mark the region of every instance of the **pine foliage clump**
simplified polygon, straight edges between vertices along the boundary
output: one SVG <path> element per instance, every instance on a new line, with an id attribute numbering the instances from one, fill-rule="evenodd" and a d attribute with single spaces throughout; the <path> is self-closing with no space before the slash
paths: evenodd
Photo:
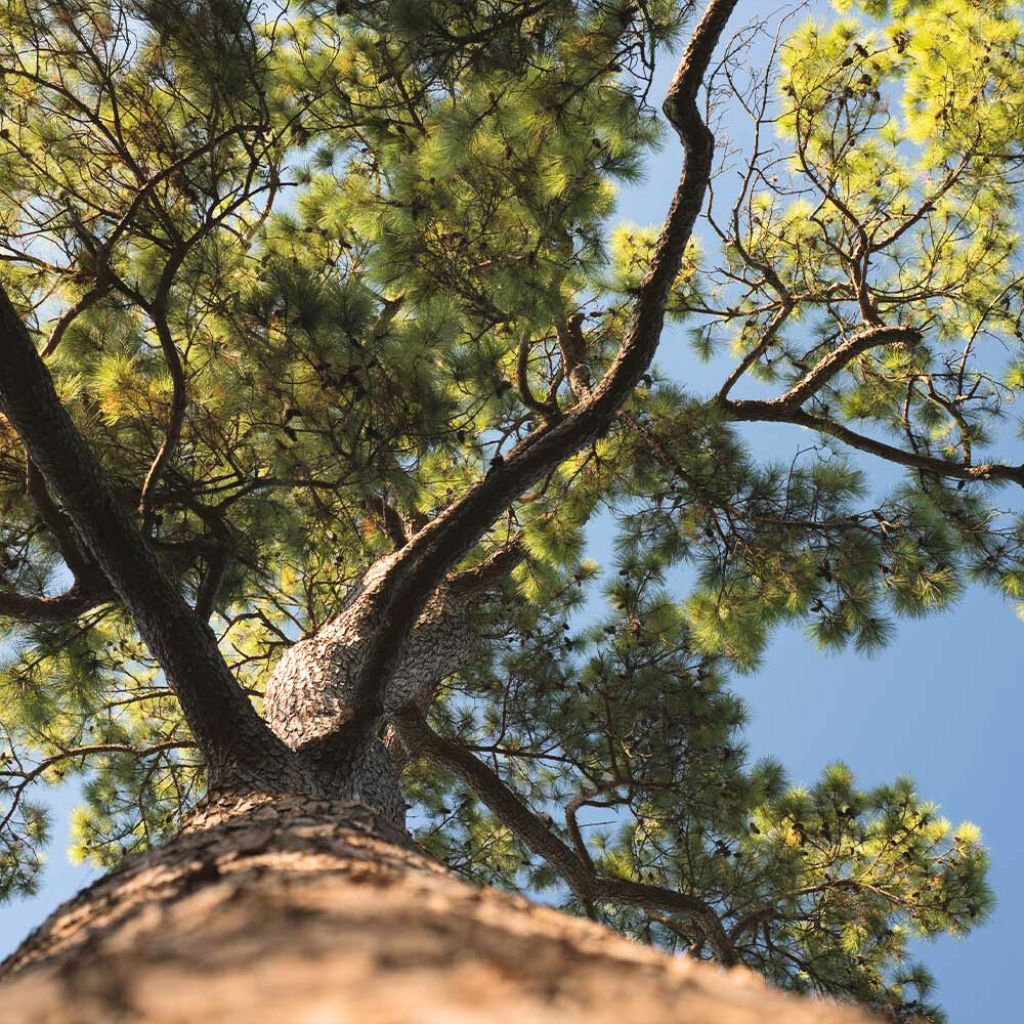
<path id="1" fill-rule="evenodd" d="M 749 965 L 783 988 L 857 1000 L 897 1021 L 943 1020 L 915 940 L 970 931 L 991 909 L 986 850 L 974 825 L 951 825 L 908 779 L 866 789 L 838 762 L 807 787 L 792 784 L 778 763 L 749 759 L 731 675 L 754 671 L 776 628 L 796 622 L 822 647 L 872 652 L 897 636 L 899 619 L 943 612 L 974 582 L 1024 602 L 1024 470 L 1014 458 L 1024 366 L 1018 191 L 1024 171 L 1024 21 L 1004 0 L 835 1 L 831 14 L 736 26 L 707 70 L 699 107 L 720 142 L 698 224 L 666 288 L 662 314 L 690 347 L 646 368 L 602 428 L 503 504 L 457 567 L 465 574 L 508 563 L 470 612 L 476 643 L 427 702 L 425 747 L 408 757 L 401 779 L 416 839 L 454 870 L 489 884 L 537 894 L 639 939 L 696 957 Z M 307 0 L 261 4 L 240 0 L 6 0 L 0 6 L 0 281 L 52 377 L 57 395 L 161 569 L 213 633 L 225 661 L 257 713 L 281 653 L 331 620 L 365 574 L 601 395 L 666 244 L 661 229 L 618 220 L 616 191 L 642 180 L 647 157 L 676 143 L 654 103 L 654 70 L 686 41 L 699 13 L 684 0 Z M 106 867 L 169 836 L 205 790 L 208 766 L 168 674 L 9 417 L 0 419 L 0 618 L 0 898 L 37 891 L 51 827 L 47 790 L 77 785 L 73 855 Z M 769 460 L 753 439 L 758 424 L 792 428 L 792 444 Z M 586 557 L 594 523 L 615 534 L 613 559 L 601 566 Z"/>

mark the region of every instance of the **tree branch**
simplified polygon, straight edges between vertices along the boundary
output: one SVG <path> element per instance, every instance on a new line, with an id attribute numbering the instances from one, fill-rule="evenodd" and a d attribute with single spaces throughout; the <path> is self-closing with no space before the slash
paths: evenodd
<path id="1" fill-rule="evenodd" d="M 950 461 L 905 450 L 856 432 L 826 417 L 797 408 L 775 405 L 770 401 L 744 401 L 725 401 L 721 406 L 728 418 L 739 421 L 766 421 L 783 422 L 810 428 L 834 437 L 852 447 L 872 454 L 891 462 L 940 476 L 971 481 L 984 480 L 1016 483 L 1024 487 L 1024 465 L 1009 465 L 997 463 L 970 464 Z"/>
<path id="2" fill-rule="evenodd" d="M 151 496 L 178 444 L 187 406 L 186 382 L 184 368 L 167 320 L 167 305 L 174 276 L 185 256 L 182 250 L 167 264 L 162 275 L 157 298 L 153 304 L 145 307 L 153 321 L 172 383 L 172 400 L 164 438 L 152 462 L 140 492 L 139 511 L 144 533 L 149 534 L 152 515 Z"/>
<path id="3" fill-rule="evenodd" d="M 210 787 L 243 791 L 291 789 L 309 783 L 307 773 L 262 721 L 223 660 L 212 632 L 195 614 L 163 571 L 139 530 L 112 493 L 95 456 L 82 439 L 58 397 L 51 378 L 4 289 L 0 288 L 0 407 L 22 439 L 30 457 L 120 599 L 132 615 L 143 638 L 162 667 L 207 763 Z"/>
<path id="4" fill-rule="evenodd" d="M 231 547 L 225 543 L 214 550 L 207 557 L 207 567 L 196 593 L 195 602 L 195 614 L 204 622 L 208 621 L 217 607 L 217 601 L 232 558 Z"/>
<path id="5" fill-rule="evenodd" d="M 366 513 L 380 528 L 387 536 L 391 543 L 394 550 L 404 547 L 408 540 L 408 533 L 405 522 L 397 509 L 390 502 L 386 494 L 371 498 L 367 498 L 364 505 Z"/>
<path id="6" fill-rule="evenodd" d="M 417 707 L 410 705 L 391 715 L 401 738 L 411 752 L 419 754 L 451 771 L 469 785 L 492 811 L 539 856 L 543 857 L 564 879 L 574 893 L 584 896 L 589 894 L 595 879 L 584 863 L 519 796 L 512 792 L 492 769 L 459 744 L 449 740 L 433 731 Z"/>
<path id="7" fill-rule="evenodd" d="M 795 409 L 816 393 L 856 357 L 873 348 L 891 344 L 915 344 L 921 340 L 921 333 L 915 328 L 879 325 L 870 327 L 853 335 L 825 356 L 784 394 L 776 398 L 754 402 L 747 400 L 736 400 L 725 403 L 730 409 L 755 404 L 763 407 Z"/>
<path id="8" fill-rule="evenodd" d="M 74 321 L 80 315 L 96 302 L 105 297 L 111 291 L 111 285 L 104 270 L 101 269 L 99 279 L 95 285 L 87 291 L 75 302 L 64 311 L 55 325 L 42 351 L 41 356 L 44 360 L 51 356 L 60 343 L 64 335 Z"/>
<path id="9" fill-rule="evenodd" d="M 464 747 L 439 735 L 431 729 L 418 708 L 407 706 L 391 716 L 407 748 L 448 769 L 469 785 L 490 810 L 536 854 L 545 859 L 583 903 L 603 902 L 634 905 L 671 911 L 692 917 L 709 937 L 721 963 L 729 965 L 736 963 L 736 955 L 720 920 L 712 908 L 699 898 L 665 888 L 623 879 L 598 877 L 590 860 L 577 855 L 519 796 L 509 789 L 493 770 Z"/>
<path id="10" fill-rule="evenodd" d="M 76 584 L 64 593 L 53 597 L 23 595 L 9 592 L 0 592 L 0 617 L 12 619 L 20 622 L 38 624 L 53 624 L 69 622 L 107 600 L 111 599 L 112 594 L 80 587 Z"/>
<path id="11" fill-rule="evenodd" d="M 823 358 L 784 394 L 773 399 L 759 400 L 748 399 L 736 400 L 726 398 L 724 389 L 715 398 L 728 419 L 749 422 L 772 421 L 804 426 L 834 437 L 852 447 L 894 463 L 940 476 L 966 480 L 988 480 L 1014 482 L 1024 487 L 1024 465 L 1017 466 L 994 463 L 973 465 L 968 462 L 955 462 L 906 450 L 859 433 L 825 416 L 803 409 L 801 404 L 812 397 L 856 357 L 872 348 L 890 344 L 916 344 L 922 339 L 916 328 L 876 325 L 859 332 L 848 339 Z"/>
<path id="12" fill-rule="evenodd" d="M 605 432 L 652 360 L 660 338 L 670 289 L 676 278 L 711 176 L 714 139 L 701 117 L 696 100 L 714 48 L 737 0 L 711 0 L 691 39 L 670 86 L 663 110 L 681 138 L 685 155 L 684 168 L 649 268 L 637 291 L 632 317 L 621 347 L 601 381 L 559 421 L 542 425 L 492 466 L 488 475 L 414 536 L 399 554 L 388 573 L 375 583 L 372 595 L 374 632 L 353 696 L 352 716 L 332 732 L 308 745 L 303 751 L 324 770 L 343 770 L 373 735 L 383 710 L 386 685 L 403 643 L 427 601 L 452 566 L 468 552 L 517 497 L 563 461 Z"/>
<path id="13" fill-rule="evenodd" d="M 547 420 L 555 419 L 561 414 L 556 401 L 549 400 L 541 401 L 534 396 L 530 388 L 528 376 L 531 343 L 530 332 L 526 331 L 522 336 L 519 342 L 517 356 L 517 379 L 519 396 L 524 405 Z"/>
<path id="14" fill-rule="evenodd" d="M 512 570 L 525 559 L 526 552 L 521 533 L 516 533 L 503 545 L 477 565 L 448 577 L 447 584 L 450 593 L 456 598 L 489 590 L 501 584 Z"/>
<path id="15" fill-rule="evenodd" d="M 757 345 L 747 353 L 739 363 L 730 373 L 722 385 L 716 396 L 720 400 L 725 399 L 734 386 L 747 371 L 763 354 L 769 350 L 784 322 L 792 312 L 793 304 L 787 295 L 783 300 L 781 305 L 766 327 Z"/>
<path id="16" fill-rule="evenodd" d="M 587 350 L 586 343 L 582 330 L 583 316 L 578 313 L 569 317 L 567 321 L 556 328 L 564 375 L 574 396 L 578 401 L 582 401 L 591 393 L 591 369 L 587 360 Z"/>

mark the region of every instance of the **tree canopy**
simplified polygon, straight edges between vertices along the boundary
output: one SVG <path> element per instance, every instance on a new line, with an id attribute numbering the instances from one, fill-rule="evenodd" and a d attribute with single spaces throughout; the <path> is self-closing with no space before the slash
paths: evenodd
<path id="1" fill-rule="evenodd" d="M 638 181 L 655 146 L 679 148 L 653 93 L 654 71 L 688 40 L 701 13 L 682 0 L 6 0 L 0 7 L 0 283 L 102 474 L 112 501 L 90 526 L 33 451 L 26 416 L 5 392 L 0 430 L 0 611 L 6 630 L 0 681 L 0 897 L 35 891 L 49 832 L 47 788 L 81 777 L 74 852 L 104 866 L 166 837 L 202 794 L 218 736 L 195 733 L 176 651 L 205 650 L 207 621 L 230 672 L 216 691 L 256 731 L 267 682 L 285 650 L 331 621 L 371 568 L 414 551 L 408 606 L 460 586 L 458 659 L 437 669 L 427 700 L 401 711 L 361 694 L 400 768 L 415 837 L 453 870 L 495 885 L 541 894 L 647 942 L 756 969 L 784 988 L 857 999 L 897 1020 L 940 1020 L 929 974 L 907 951 L 914 937 L 967 932 L 990 911 L 986 852 L 973 825 L 953 826 L 905 779 L 868 791 L 839 763 L 809 787 L 793 787 L 776 761 L 749 762 L 730 674 L 753 671 L 776 626 L 801 622 L 817 644 L 870 652 L 894 637 L 898 618 L 945 610 L 972 581 L 1024 599 L 1024 466 L 1015 462 L 1024 363 L 1018 191 L 1024 166 L 1024 23 L 1005 0 L 846 0 L 826 19 L 796 10 L 770 18 L 714 0 L 690 46 L 665 111 L 687 154 L 682 183 L 647 182 L 674 203 L 665 227 L 618 223 L 615 189 Z M 710 392 L 650 364 L 664 315 L 722 377 Z M 157 578 L 116 579 L 94 533 L 124 519 Z M 750 450 L 745 424 L 792 424 L 793 445 L 768 462 Z M 153 644 L 162 625 L 135 610 L 164 585 L 176 640 Z M 598 520 L 616 533 L 614 564 L 586 559 L 587 526 Z M 397 655 L 380 648 L 365 673 L 393 674 Z M 4 343 L 0 379 L 20 365 Z M 725 138 L 725 115 L 746 127 Z"/>

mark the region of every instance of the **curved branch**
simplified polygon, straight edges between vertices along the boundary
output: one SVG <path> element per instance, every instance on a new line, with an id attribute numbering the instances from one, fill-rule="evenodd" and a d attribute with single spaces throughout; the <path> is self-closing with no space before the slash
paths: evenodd
<path id="1" fill-rule="evenodd" d="M 597 789 L 577 796 L 568 803 L 564 812 L 566 827 L 577 855 L 592 874 L 597 872 L 582 833 L 577 816 L 579 811 L 583 806 L 592 805 L 593 798 L 601 789 Z"/>
<path id="2" fill-rule="evenodd" d="M 2 819 L 0 819 L 0 832 L 6 827 L 17 810 L 26 789 L 49 768 L 66 760 L 106 753 L 125 753 L 140 759 L 164 752 L 177 749 L 195 749 L 195 743 L 184 740 L 170 740 L 158 742 L 142 748 L 123 743 L 101 743 L 69 748 L 44 759 L 29 770 L 0 771 L 0 778 L 18 779 L 17 784 L 10 787 L 11 799 Z"/>
<path id="3" fill-rule="evenodd" d="M 60 343 L 64 335 L 76 318 L 96 302 L 105 297 L 111 291 L 111 285 L 108 280 L 102 279 L 65 310 L 56 323 L 41 353 L 41 357 L 45 360 L 51 356 Z"/>
<path id="4" fill-rule="evenodd" d="M 180 749 L 195 749 L 197 744 L 188 740 L 165 740 L 143 747 L 137 747 L 130 744 L 117 742 L 89 744 L 62 749 L 56 754 L 46 757 L 28 771 L 0 771 L 0 776 L 19 779 L 21 785 L 30 783 L 49 768 L 68 759 L 111 753 L 125 753 L 140 759 L 155 754 Z"/>
<path id="5" fill-rule="evenodd" d="M 604 902 L 669 910 L 693 918 L 709 937 L 720 963 L 731 965 L 737 962 L 736 955 L 718 916 L 708 904 L 696 897 L 661 887 L 622 879 L 603 878 L 597 875 L 591 863 L 579 856 L 519 796 L 509 789 L 493 770 L 464 747 L 439 735 L 429 727 L 418 707 L 408 706 L 391 716 L 401 737 L 409 749 L 448 769 L 465 782 L 500 820 L 518 836 L 534 853 L 545 859 L 583 903 Z"/>
<path id="6" fill-rule="evenodd" d="M 555 419 L 561 414 L 556 401 L 551 400 L 540 401 L 533 394 L 530 388 L 528 374 L 530 347 L 530 332 L 526 331 L 522 336 L 519 342 L 517 356 L 517 377 L 519 396 L 524 405 L 545 419 Z"/>
<path id="7" fill-rule="evenodd" d="M 491 810 L 539 856 L 543 857 L 565 880 L 573 893 L 588 896 L 596 878 L 584 863 L 519 796 L 512 792 L 492 769 L 459 744 L 445 738 L 432 730 L 417 707 L 409 705 L 391 716 L 403 741 L 409 749 L 450 770 L 470 786 Z"/>
<path id="8" fill-rule="evenodd" d="M 779 896 L 779 902 L 806 896 L 812 896 L 841 890 L 870 892 L 883 895 L 886 900 L 893 901 L 899 899 L 891 893 L 855 878 L 835 878 L 828 882 L 800 888 Z M 748 912 L 736 921 L 729 930 L 728 934 L 730 941 L 735 942 L 748 930 L 758 924 L 774 920 L 788 920 L 786 911 L 780 909 L 778 905 L 765 903 Z"/>
<path id="9" fill-rule="evenodd" d="M 242 135 L 249 132 L 258 133 L 265 129 L 264 125 L 253 123 L 232 126 L 175 160 L 164 166 L 148 178 L 140 185 L 122 216 L 112 230 L 105 243 L 111 248 L 130 227 L 136 214 L 145 200 L 152 194 L 161 183 L 169 179 L 193 161 L 207 154 L 234 135 Z"/>
<path id="10" fill-rule="evenodd" d="M 714 139 L 701 117 L 696 99 L 714 49 L 737 0 L 711 0 L 691 39 L 670 86 L 663 110 L 681 138 L 685 155 L 684 168 L 649 268 L 637 291 L 632 317 L 621 347 L 601 381 L 560 420 L 540 426 L 502 459 L 495 459 L 488 475 L 413 537 L 367 595 L 373 604 L 374 633 L 354 690 L 351 717 L 333 731 L 302 749 L 322 771 L 342 771 L 372 738 L 383 711 L 385 687 L 405 639 L 432 593 L 453 565 L 467 553 L 517 497 L 563 461 L 608 430 L 617 413 L 651 363 L 662 332 L 667 300 L 702 205 L 712 170 Z"/>
<path id="11" fill-rule="evenodd" d="M 870 327 L 853 335 L 835 348 L 802 377 L 784 394 L 776 398 L 761 401 L 737 400 L 727 403 L 730 408 L 741 408 L 754 404 L 762 407 L 795 409 L 814 395 L 858 356 L 873 348 L 894 344 L 915 344 L 921 340 L 921 333 L 915 328 L 879 325 Z"/>
<path id="12" fill-rule="evenodd" d="M 1017 466 L 994 463 L 972 465 L 968 462 L 955 462 L 906 450 L 859 433 L 825 416 L 803 409 L 802 404 L 812 397 L 856 357 L 873 348 L 890 344 L 915 344 L 921 340 L 921 331 L 908 327 L 876 325 L 859 332 L 848 339 L 823 358 L 784 394 L 772 399 L 727 399 L 722 391 L 716 398 L 717 405 L 729 420 L 751 422 L 784 422 L 813 429 L 836 438 L 853 448 L 870 453 L 891 462 L 940 476 L 964 480 L 1008 481 L 1024 486 L 1024 465 Z"/>

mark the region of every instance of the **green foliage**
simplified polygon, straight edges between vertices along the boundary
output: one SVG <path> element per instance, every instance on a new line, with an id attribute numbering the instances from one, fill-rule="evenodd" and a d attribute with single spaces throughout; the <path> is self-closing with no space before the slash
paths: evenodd
<path id="1" fill-rule="evenodd" d="M 738 957 L 783 986 L 862 1000 L 896 1020 L 938 1019 L 926 971 L 907 962 L 910 938 L 968 931 L 990 908 L 984 848 L 972 827 L 954 830 L 905 782 L 868 792 L 835 765 L 808 791 L 791 787 L 776 763 L 748 764 L 729 672 L 754 670 L 776 627 L 799 622 L 821 646 L 871 652 L 893 638 L 899 618 L 943 611 L 974 580 L 1024 600 L 1024 517 L 998 486 L 1022 483 L 1005 450 L 1024 376 L 1018 211 L 1014 199 L 1024 167 L 1024 28 L 1013 5 L 993 0 L 838 3 L 835 19 L 787 26 L 774 48 L 742 33 L 709 86 L 754 126 L 732 149 L 665 309 L 723 379 L 715 395 L 652 371 L 610 430 L 517 500 L 469 560 L 476 563 L 514 536 L 527 551 L 501 596 L 480 610 L 480 657 L 445 682 L 431 711 L 436 728 L 470 747 L 605 875 L 666 887 L 707 901 L 734 935 Z M 654 66 L 680 38 L 692 5 L 676 0 L 432 0 L 271 5 L 174 1 L 6 0 L 0 7 L 0 276 L 42 349 L 59 391 L 127 509 L 138 509 L 157 557 L 191 600 L 205 604 L 227 660 L 256 703 L 283 648 L 327 620 L 369 565 L 393 546 L 389 513 L 414 530 L 452 503 L 545 419 L 571 409 L 565 336 L 576 326 L 593 382 L 616 356 L 658 231 L 614 221 L 616 187 L 636 181 L 663 132 L 648 96 Z M 105 865 L 166 836 L 202 791 L 202 763 L 160 672 L 119 609 L 101 600 L 64 623 L 26 624 L 13 611 L 0 676 L 0 898 L 36 887 L 49 823 L 39 791 L 76 776 L 85 795 L 74 821 L 74 855 Z M 577 906 L 558 875 L 453 777 L 419 763 L 403 779 L 426 847 L 465 875 Z M 61 512 L 28 485 L 21 441 L 0 423 L 0 595 L 48 599 L 89 574 Z M 686 916 L 607 904 L 593 911 L 628 935 L 712 957 L 710 938 Z M 767 462 L 743 423 L 762 421 L 812 428 Z M 614 565 L 587 562 L 587 527 L 599 519 L 617 534 Z M 849 343 L 880 324 L 907 330 L 902 339 L 855 349 Z"/>
<path id="2" fill-rule="evenodd" d="M 910 961 L 909 941 L 945 932 L 962 935 L 984 919 L 993 902 L 985 881 L 988 856 L 973 825 L 952 826 L 904 780 L 868 792 L 857 788 L 852 772 L 842 764 L 829 765 L 812 789 L 790 787 L 776 762 L 747 763 L 741 737 L 745 711 L 726 688 L 720 661 L 694 656 L 686 627 L 650 564 L 623 561 L 624 574 L 608 587 L 617 612 L 583 630 L 566 630 L 558 617 L 536 620 L 499 662 L 456 680 L 438 711 L 438 728 L 471 748 L 489 752 L 507 784 L 542 814 L 558 815 L 557 829 L 569 843 L 577 825 L 599 874 L 679 891 L 714 906 L 742 960 L 790 990 L 852 997 L 898 1020 L 915 1014 L 939 1020 L 926 970 Z M 435 854 L 475 880 L 544 892 L 567 908 L 583 911 L 558 878 L 460 785 L 425 764 L 414 769 L 407 793 L 416 800 L 420 840 Z M 627 934 L 699 957 L 716 956 L 700 922 L 637 907 L 601 906 L 601 918 Z"/>

